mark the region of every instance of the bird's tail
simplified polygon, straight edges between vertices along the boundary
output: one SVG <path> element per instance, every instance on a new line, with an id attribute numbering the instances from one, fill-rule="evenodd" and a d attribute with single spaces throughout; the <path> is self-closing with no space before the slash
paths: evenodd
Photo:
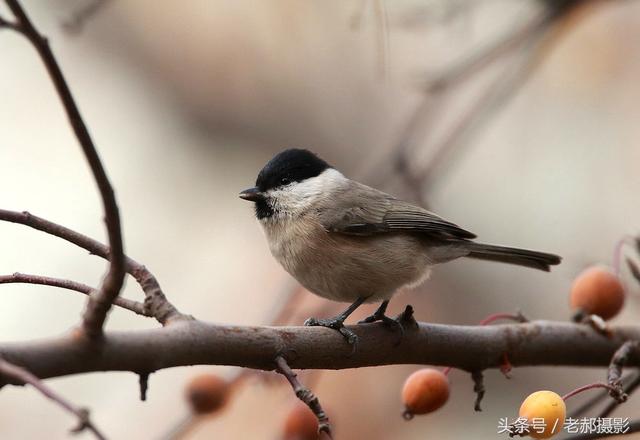
<path id="1" fill-rule="evenodd" d="M 494 261 L 534 268 L 540 270 L 549 271 L 551 265 L 558 265 L 561 261 L 561 257 L 553 254 L 521 249 L 479 243 L 469 242 L 467 248 L 470 251 L 467 257 L 483 260 Z"/>

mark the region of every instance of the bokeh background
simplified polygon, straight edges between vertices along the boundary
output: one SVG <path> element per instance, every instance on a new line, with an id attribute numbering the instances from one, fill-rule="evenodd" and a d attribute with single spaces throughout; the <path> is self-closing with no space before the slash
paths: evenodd
<path id="1" fill-rule="evenodd" d="M 475 261 L 457 261 L 437 269 L 428 283 L 392 301 L 392 313 L 413 302 L 420 320 L 473 325 L 492 312 L 521 310 L 530 318 L 569 320 L 567 297 L 572 278 L 590 263 L 611 263 L 614 246 L 623 235 L 638 233 L 640 172 L 640 3 L 620 0 L 592 2 L 543 34 L 533 31 L 532 43 L 506 52 L 493 63 L 440 93 L 427 90 L 433 80 L 529 22 L 545 8 L 542 1 L 306 1 L 107 1 L 80 26 L 72 25 L 74 14 L 91 4 L 85 0 L 23 1 L 36 26 L 48 35 L 116 189 L 122 215 L 126 252 L 153 270 L 172 301 L 183 311 L 209 321 L 241 324 L 267 324 L 292 280 L 271 257 L 250 205 L 236 198 L 273 154 L 290 146 L 311 148 L 346 173 L 407 198 L 420 197 L 431 209 L 479 235 L 481 240 L 556 252 L 565 259 L 551 274 Z M 0 32 L 0 207 L 28 211 L 105 240 L 97 190 L 52 87 L 34 50 L 23 38 L 7 30 Z M 604 369 L 518 368 L 509 381 L 495 371 L 487 371 L 483 413 L 473 412 L 473 385 L 467 374 L 452 371 L 452 398 L 440 412 L 404 422 L 399 394 L 404 378 L 418 366 L 392 366 L 328 372 L 315 376 L 313 388 L 334 421 L 337 438 L 398 439 L 495 439 L 499 417 L 515 417 L 522 398 L 536 389 L 553 389 L 561 394 L 586 383 L 604 379 Z M 148 402 L 139 402 L 135 374 L 99 373 L 49 380 L 51 386 L 74 402 L 90 407 L 95 421 L 112 439 L 164 439 L 188 412 L 183 396 L 184 384 L 197 372 L 212 371 L 231 378 L 237 369 L 200 366 L 159 371 L 151 376 Z M 97 284 L 106 264 L 64 242 L 18 225 L 0 223 L 0 273 L 37 273 Z M 0 285 L 0 334 L 3 340 L 25 340 L 66 332 L 79 318 L 85 299 L 79 294 L 38 286 Z M 283 419 L 293 399 L 290 388 L 254 380 L 241 387 L 222 414 L 196 424 L 183 438 L 278 439 Z M 4 439 L 67 438 L 73 419 L 29 388 L 5 387 L 0 394 L 0 437 Z M 290 319 L 298 324 L 317 311 L 328 314 L 340 308 L 306 294 Z M 110 330 L 152 327 L 156 323 L 115 309 L 108 320 Z M 419 185 L 399 177 L 395 161 L 402 138 L 409 170 L 430 170 Z M 638 288 L 627 275 L 630 301 L 615 323 L 638 322 Z M 489 83 L 504 96 L 465 119 Z M 615 415 L 638 415 L 640 399 L 635 395 Z M 138 288 L 130 279 L 123 295 L 140 300 Z M 501 76 L 516 71 L 519 88 Z M 409 124 L 418 107 L 424 110 L 416 125 Z"/>

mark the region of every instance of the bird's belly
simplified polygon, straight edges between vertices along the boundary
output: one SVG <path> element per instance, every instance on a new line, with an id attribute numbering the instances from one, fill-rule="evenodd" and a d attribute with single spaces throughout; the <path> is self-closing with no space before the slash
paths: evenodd
<path id="1" fill-rule="evenodd" d="M 290 226 L 276 231 L 271 230 L 270 244 L 271 252 L 284 268 L 306 288 L 317 295 L 336 301 L 351 302 L 361 297 L 367 298 L 367 302 L 381 301 L 389 298 L 400 288 L 406 285 L 417 284 L 428 276 L 430 263 L 420 240 L 404 235 L 383 235 L 372 237 L 359 237 L 330 233 L 319 227 L 304 227 L 300 225 Z"/>

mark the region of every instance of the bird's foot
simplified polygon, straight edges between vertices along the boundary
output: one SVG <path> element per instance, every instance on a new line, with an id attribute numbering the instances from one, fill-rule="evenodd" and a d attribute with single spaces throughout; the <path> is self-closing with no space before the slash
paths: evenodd
<path id="1" fill-rule="evenodd" d="M 344 326 L 344 319 L 341 317 L 336 317 L 325 319 L 317 319 L 312 317 L 307 319 L 304 323 L 305 326 L 320 326 L 330 328 L 336 330 L 345 338 L 346 342 L 350 344 L 352 348 L 351 354 L 355 353 L 358 341 L 358 337 L 355 333 Z"/>
<path id="2" fill-rule="evenodd" d="M 398 337 L 394 343 L 394 345 L 399 345 L 403 339 L 405 331 L 404 327 L 404 323 L 407 322 L 407 318 L 412 319 L 413 310 L 411 306 L 407 306 L 404 312 L 403 312 L 395 318 L 391 318 L 379 309 L 371 315 L 358 322 L 358 324 L 371 323 L 380 321 L 385 327 L 398 332 Z"/>

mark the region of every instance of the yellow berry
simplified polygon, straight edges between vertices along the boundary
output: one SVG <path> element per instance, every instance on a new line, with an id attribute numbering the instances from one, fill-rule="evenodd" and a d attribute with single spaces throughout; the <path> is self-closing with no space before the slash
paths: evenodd
<path id="1" fill-rule="evenodd" d="M 549 438 L 562 430 L 566 415 L 566 406 L 564 400 L 557 393 L 550 391 L 538 391 L 531 394 L 525 399 L 520 408 L 519 416 L 527 419 L 529 427 L 529 435 L 534 438 L 541 439 Z"/>

